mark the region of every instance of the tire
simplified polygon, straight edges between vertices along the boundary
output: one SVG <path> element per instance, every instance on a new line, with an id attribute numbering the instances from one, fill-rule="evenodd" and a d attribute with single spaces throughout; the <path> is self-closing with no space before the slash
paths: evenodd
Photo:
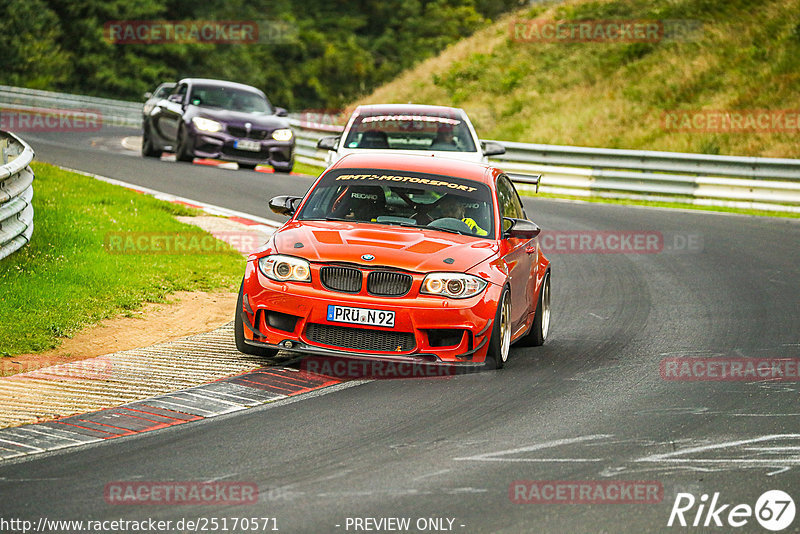
<path id="1" fill-rule="evenodd" d="M 192 162 L 194 158 L 194 154 L 187 151 L 187 141 L 185 132 L 185 128 L 181 126 L 178 133 L 176 141 L 176 160 L 184 162 Z"/>
<path id="2" fill-rule="evenodd" d="M 161 156 L 161 151 L 156 149 L 153 144 L 152 140 L 152 136 L 150 135 L 147 127 L 143 128 L 142 143 L 142 147 L 141 151 L 143 157 L 153 157 L 153 158 Z"/>
<path id="3" fill-rule="evenodd" d="M 246 344 L 244 336 L 244 327 L 241 315 L 243 307 L 243 282 L 239 292 L 234 320 L 234 335 L 236 347 L 239 352 L 250 355 L 271 358 L 277 356 L 278 350 L 264 347 L 258 347 Z"/>
<path id="4" fill-rule="evenodd" d="M 238 163 L 238 165 L 239 169 L 254 170 L 256 169 L 257 164 L 245 163 Z"/>
<path id="5" fill-rule="evenodd" d="M 510 350 L 511 326 L 511 313 L 510 293 L 507 287 L 505 288 L 498 303 L 497 309 L 493 324 L 491 337 L 484 366 L 484 369 L 489 370 L 499 369 L 503 368 L 508 358 Z"/>
<path id="6" fill-rule="evenodd" d="M 546 272 L 540 292 L 533 323 L 531 326 L 530 331 L 517 342 L 521 346 L 542 346 L 546 340 L 549 330 L 551 313 L 550 302 L 550 271 Z"/>
<path id="7" fill-rule="evenodd" d="M 274 172 L 279 173 L 290 173 L 293 169 L 293 163 L 286 166 L 274 166 L 273 164 L 273 168 Z"/>

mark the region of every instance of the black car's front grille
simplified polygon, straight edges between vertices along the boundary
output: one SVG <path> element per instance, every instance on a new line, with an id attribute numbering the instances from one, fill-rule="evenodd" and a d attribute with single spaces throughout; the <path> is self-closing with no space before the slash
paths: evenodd
<path id="1" fill-rule="evenodd" d="M 261 129 L 252 129 L 248 132 L 246 128 L 234 126 L 228 126 L 228 132 L 233 136 L 241 138 L 246 138 L 258 140 L 263 140 L 268 138 L 270 131 Z"/>
<path id="2" fill-rule="evenodd" d="M 331 290 L 352 293 L 357 293 L 361 290 L 362 284 L 362 274 L 360 270 L 347 267 L 325 266 L 320 269 L 320 278 L 324 287 Z"/>
<path id="3" fill-rule="evenodd" d="M 249 151 L 236 149 L 230 146 L 224 145 L 222 149 L 222 154 L 233 157 L 238 157 L 246 159 L 269 159 L 269 152 L 263 149 L 259 152 Z"/>
<path id="4" fill-rule="evenodd" d="M 375 352 L 406 352 L 412 350 L 416 347 L 415 337 L 410 333 L 381 331 L 368 328 L 358 328 L 310 323 L 306 329 L 306 336 L 310 342 L 346 349 Z"/>
<path id="5" fill-rule="evenodd" d="M 408 274 L 390 271 L 374 271 L 369 274 L 367 280 L 367 289 L 370 294 L 378 296 L 402 296 L 406 294 L 410 291 L 412 283 L 412 277 Z"/>

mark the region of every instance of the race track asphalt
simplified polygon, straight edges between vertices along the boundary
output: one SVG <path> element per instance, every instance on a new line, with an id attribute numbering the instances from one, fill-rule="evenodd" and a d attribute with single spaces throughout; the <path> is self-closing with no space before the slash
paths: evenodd
<path id="1" fill-rule="evenodd" d="M 800 224 L 795 220 L 738 216 L 525 198 L 527 215 L 547 231 L 658 232 L 664 239 L 663 251 L 631 254 L 551 252 L 553 313 L 550 338 L 543 348 L 514 348 L 507 367 L 500 371 L 441 378 L 382 380 L 137 436 L 0 465 L 0 518 L 83 520 L 274 517 L 280 532 L 356 532 L 354 518 L 411 518 L 411 532 L 446 531 L 416 522 L 426 518 L 451 518 L 453 532 L 701 532 L 702 528 L 666 526 L 677 494 L 718 495 L 718 503 L 731 505 L 719 517 L 724 523 L 733 504 L 754 505 L 765 490 L 781 490 L 800 500 L 800 407 L 797 381 L 670 381 L 660 375 L 660 361 L 674 357 L 800 358 Z M 39 159 L 265 217 L 267 198 L 279 194 L 303 194 L 313 179 L 142 159 L 119 149 L 115 140 L 136 133 L 122 130 L 89 136 L 27 135 Z M 259 503 L 232 507 L 179 505 L 125 506 L 106 503 L 103 488 L 117 481 L 245 481 L 259 485 Z M 659 503 L 619 504 L 517 504 L 508 492 L 514 481 L 652 481 L 664 488 Z M 736 532 L 767 532 L 753 516 Z M 684 515 L 691 523 L 699 507 L 695 506 Z M 798 531 L 799 517 L 785 532 Z M 707 531 L 732 531 L 728 525 Z"/>

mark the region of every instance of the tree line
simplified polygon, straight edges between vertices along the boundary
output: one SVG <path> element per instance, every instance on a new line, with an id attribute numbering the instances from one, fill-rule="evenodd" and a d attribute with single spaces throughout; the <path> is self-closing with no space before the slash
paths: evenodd
<path id="1" fill-rule="evenodd" d="M 187 0 L 0 0 L 0 84 L 134 100 L 159 83 L 190 76 L 227 79 L 255 86 L 265 91 L 275 104 L 292 110 L 311 109 L 337 109 L 391 79 L 396 75 L 491 22 L 497 16 L 520 5 L 524 0 L 212 0 L 197 2 Z M 109 38 L 108 24 L 113 21 L 256 21 L 262 29 L 262 43 L 194 43 L 120 44 Z"/>

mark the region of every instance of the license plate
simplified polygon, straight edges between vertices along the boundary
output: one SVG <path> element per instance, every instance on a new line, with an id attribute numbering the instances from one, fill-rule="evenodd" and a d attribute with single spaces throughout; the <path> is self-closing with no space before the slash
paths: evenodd
<path id="1" fill-rule="evenodd" d="M 260 143 L 253 141 L 241 139 L 234 141 L 234 148 L 241 150 L 257 152 L 261 152 L 261 147 Z"/>
<path id="2" fill-rule="evenodd" d="M 341 306 L 335 305 L 328 305 L 327 317 L 328 321 L 393 328 L 395 319 L 395 312 L 391 311 L 367 309 Z"/>

